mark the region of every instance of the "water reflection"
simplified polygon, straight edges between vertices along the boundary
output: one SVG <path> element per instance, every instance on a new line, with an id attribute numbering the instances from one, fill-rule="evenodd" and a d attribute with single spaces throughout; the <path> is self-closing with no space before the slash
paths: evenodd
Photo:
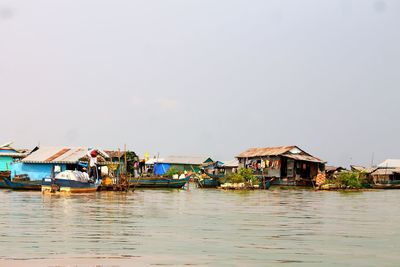
<path id="1" fill-rule="evenodd" d="M 396 248 L 400 245 L 400 209 L 397 204 L 397 191 L 381 191 L 354 193 L 320 192 L 305 190 L 285 190 L 238 192 L 229 192 L 214 190 L 197 190 L 191 187 L 191 190 L 140 190 L 133 193 L 104 192 L 93 194 L 62 196 L 41 195 L 35 192 L 22 192 L 0 191 L 0 259 L 85 258 L 118 258 L 131 259 L 137 263 L 160 264 L 181 264 L 227 266 L 252 266 L 277 265 L 302 266 L 319 265 L 374 266 L 383 262 L 385 266 L 396 266 L 399 259 Z"/>

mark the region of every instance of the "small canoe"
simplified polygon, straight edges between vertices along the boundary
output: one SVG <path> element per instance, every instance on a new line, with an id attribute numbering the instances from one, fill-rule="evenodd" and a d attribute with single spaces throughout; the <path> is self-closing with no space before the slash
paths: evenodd
<path id="1" fill-rule="evenodd" d="M 9 188 L 4 180 L 6 178 L 0 178 L 0 189 L 9 189 Z"/>
<path id="2" fill-rule="evenodd" d="M 31 190 L 40 191 L 41 189 L 41 182 L 40 180 L 28 181 L 17 181 L 4 178 L 4 181 L 7 186 L 7 188 L 9 188 L 13 190 Z"/>
<path id="3" fill-rule="evenodd" d="M 189 180 L 191 176 L 192 175 L 189 175 L 184 178 L 179 179 L 175 179 L 160 177 L 143 177 L 136 179 L 131 179 L 131 181 L 132 187 L 137 188 L 182 188 Z"/>
<path id="4" fill-rule="evenodd" d="M 400 189 L 400 184 L 398 183 L 386 183 L 384 184 L 371 184 L 371 188 L 376 189 Z"/>
<path id="5" fill-rule="evenodd" d="M 0 188 L 9 188 L 5 182 L 4 179 L 10 179 L 10 175 L 11 175 L 10 171 L 0 171 Z"/>
<path id="6" fill-rule="evenodd" d="M 209 177 L 207 177 L 201 178 L 203 179 L 198 178 L 195 180 L 199 188 L 216 188 L 220 186 L 221 186 L 221 179 L 225 177 L 225 175 L 224 174 L 220 174 L 216 175 L 216 174 L 205 173 L 205 175 Z"/>
<path id="7" fill-rule="evenodd" d="M 198 184 L 198 187 L 203 188 L 216 188 L 220 186 L 221 184 L 220 180 L 218 179 L 210 179 L 207 178 L 203 179 L 196 179 L 196 183 Z"/>
<path id="8" fill-rule="evenodd" d="M 215 174 L 205 173 L 206 175 L 213 179 L 221 179 L 225 177 L 225 175 L 223 174 Z"/>
<path id="9" fill-rule="evenodd" d="M 68 179 L 48 178 L 43 178 L 41 185 L 41 189 L 42 193 L 88 193 L 95 192 L 98 190 L 101 183 L 100 181 L 94 182 L 85 182 L 72 180 Z"/>

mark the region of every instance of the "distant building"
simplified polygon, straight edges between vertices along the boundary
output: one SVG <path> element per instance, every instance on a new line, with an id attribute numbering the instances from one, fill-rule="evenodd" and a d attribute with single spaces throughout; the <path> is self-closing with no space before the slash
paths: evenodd
<path id="1" fill-rule="evenodd" d="M 273 179 L 273 184 L 292 185 L 310 185 L 319 172 L 323 172 L 325 169 L 325 162 L 318 158 L 309 154 L 296 146 L 282 146 L 280 147 L 251 148 L 241 153 L 236 157 L 239 162 L 239 168 L 248 168 L 253 170 L 254 174 L 269 179 Z"/>
<path id="2" fill-rule="evenodd" d="M 20 159 L 25 158 L 27 154 L 25 150 L 19 150 L 15 149 L 10 146 L 12 144 L 7 144 L 0 147 L 0 171 L 10 171 L 11 169 L 11 165 L 16 159 Z"/>
<path id="3" fill-rule="evenodd" d="M 329 179 L 333 179 L 335 175 L 341 172 L 346 171 L 347 171 L 347 169 L 343 167 L 331 166 L 325 166 L 325 173 L 327 178 Z"/>
<path id="4" fill-rule="evenodd" d="M 377 168 L 370 173 L 371 178 L 373 183 L 386 183 L 400 180 L 400 159 L 388 159 L 383 162 L 377 166 Z"/>
<path id="5" fill-rule="evenodd" d="M 227 174 L 236 173 L 239 165 L 239 161 L 236 159 L 231 160 L 223 161 L 222 169 L 223 167 L 226 175 Z"/>
<path id="6" fill-rule="evenodd" d="M 200 156 L 170 156 L 165 158 L 163 162 L 159 162 L 159 161 L 154 163 L 154 173 L 157 175 L 162 175 L 166 173 L 171 167 L 178 171 L 186 171 L 199 172 L 203 164 L 209 163 L 214 161 L 210 157 Z"/>

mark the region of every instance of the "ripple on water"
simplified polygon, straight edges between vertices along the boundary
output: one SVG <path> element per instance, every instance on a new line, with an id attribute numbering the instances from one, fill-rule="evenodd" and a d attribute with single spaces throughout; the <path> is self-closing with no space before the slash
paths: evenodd
<path id="1" fill-rule="evenodd" d="M 139 190 L 132 194 L 112 192 L 65 196 L 45 196 L 35 192 L 0 191 L 0 259 L 20 259 L 87 258 L 128 259 L 158 265 L 170 265 L 259 266 L 269 265 L 304 266 L 331 266 L 335 265 L 358 266 L 375 266 L 385 262 L 385 266 L 396 266 L 400 258 L 396 250 L 400 245 L 400 208 L 397 202 L 399 191 L 382 191 L 345 194 L 334 192 L 317 192 L 306 190 L 253 191 L 244 193 L 213 190 L 200 190 L 192 187 L 190 191 L 180 190 Z"/>

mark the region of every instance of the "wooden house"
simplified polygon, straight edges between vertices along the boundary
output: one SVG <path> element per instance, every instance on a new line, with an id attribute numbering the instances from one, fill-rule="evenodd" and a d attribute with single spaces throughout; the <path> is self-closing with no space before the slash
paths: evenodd
<path id="1" fill-rule="evenodd" d="M 241 153 L 236 157 L 239 162 L 239 168 L 248 168 L 252 169 L 255 175 L 271 180 L 272 180 L 273 184 L 292 185 L 311 185 L 318 173 L 324 171 L 326 162 L 308 153 L 296 146 L 282 146 L 280 147 L 251 148 Z"/>

